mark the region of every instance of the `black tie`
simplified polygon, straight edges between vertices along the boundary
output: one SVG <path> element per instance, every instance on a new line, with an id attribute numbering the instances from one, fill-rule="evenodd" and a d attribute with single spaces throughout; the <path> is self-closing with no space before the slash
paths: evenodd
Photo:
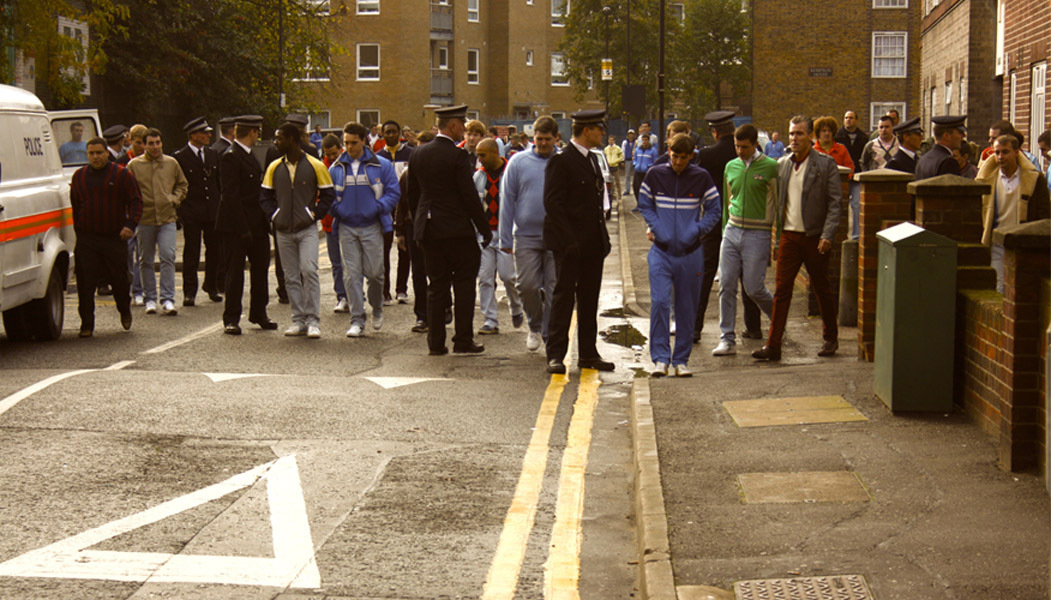
<path id="1" fill-rule="evenodd" d="M 588 151 L 588 155 L 593 168 L 594 173 L 601 178 L 601 170 L 596 156 L 592 152 Z"/>

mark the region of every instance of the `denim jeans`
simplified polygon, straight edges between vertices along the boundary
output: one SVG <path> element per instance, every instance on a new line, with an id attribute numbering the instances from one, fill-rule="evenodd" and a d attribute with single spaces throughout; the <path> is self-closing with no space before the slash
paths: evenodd
<path id="1" fill-rule="evenodd" d="M 320 289 L 318 271 L 319 237 L 316 224 L 294 232 L 276 231 L 277 249 L 281 256 L 285 274 L 286 287 L 292 312 L 292 323 L 302 326 L 319 325 Z"/>
<path id="2" fill-rule="evenodd" d="M 140 253 L 139 267 L 145 301 L 158 301 L 154 264 L 155 254 L 159 255 L 160 267 L 160 301 L 174 301 L 175 291 L 176 224 L 174 222 L 162 225 L 138 225 L 137 234 Z"/>
<path id="3" fill-rule="evenodd" d="M 517 287 L 531 332 L 541 333 L 544 340 L 548 338 L 549 322 L 556 279 L 556 272 L 554 258 L 551 252 L 544 249 L 542 236 L 519 236 L 514 238 L 514 256 L 517 275 Z"/>
<path id="4" fill-rule="evenodd" d="M 333 286 L 334 291 L 338 299 L 345 299 L 347 295 L 343 278 L 343 268 L 339 243 L 338 226 L 334 225 L 331 232 L 326 232 L 327 250 L 332 268 Z"/>
<path id="5" fill-rule="evenodd" d="M 126 242 L 127 254 L 127 267 L 130 274 L 131 284 L 131 296 L 143 295 L 143 291 L 139 266 L 139 262 L 141 258 L 139 250 L 138 238 L 137 235 L 132 237 Z"/>
<path id="6" fill-rule="evenodd" d="M 384 245 L 382 225 L 378 222 L 366 227 L 353 227 L 343 224 L 339 225 L 339 245 L 342 259 L 344 283 L 351 309 L 351 323 L 357 323 L 363 326 L 365 322 L 365 295 L 364 280 L 367 279 L 367 290 L 368 302 L 372 307 L 374 316 L 383 314 L 383 292 L 384 268 L 383 255 Z"/>
<path id="7" fill-rule="evenodd" d="M 857 239 L 860 234 L 860 204 L 861 186 L 860 182 L 855 181 L 851 181 L 849 185 L 850 197 L 849 203 L 851 219 L 850 239 Z"/>
<path id="8" fill-rule="evenodd" d="M 738 280 L 742 280 L 745 292 L 769 318 L 772 314 L 773 296 L 765 286 L 764 280 L 770 254 L 771 235 L 769 230 L 756 230 L 739 228 L 728 224 L 724 231 L 720 251 L 719 274 L 720 326 L 721 340 L 732 344 L 736 342 L 735 330 L 737 310 L 737 298 Z"/>
<path id="9" fill-rule="evenodd" d="M 497 275 L 504 284 L 510 306 L 512 316 L 522 314 L 523 310 L 522 301 L 516 288 L 517 280 L 513 255 L 502 251 L 499 242 L 499 236 L 495 235 L 489 246 L 482 249 L 478 277 L 478 295 L 482 313 L 486 324 L 494 327 L 498 327 L 498 307 L 496 299 L 496 281 Z"/>
<path id="10" fill-rule="evenodd" d="M 991 266 L 996 273 L 996 291 L 1003 295 L 1005 290 L 1004 277 L 1004 246 L 997 244 L 992 244 L 990 248 L 991 256 Z"/>

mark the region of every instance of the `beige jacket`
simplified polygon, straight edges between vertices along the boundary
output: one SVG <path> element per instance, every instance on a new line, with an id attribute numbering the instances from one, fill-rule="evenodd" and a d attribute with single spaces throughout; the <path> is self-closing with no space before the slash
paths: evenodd
<path id="1" fill-rule="evenodd" d="M 138 183 L 143 201 L 143 210 L 140 225 L 151 225 L 156 226 L 173 223 L 177 220 L 176 210 L 188 193 L 188 182 L 178 162 L 172 157 L 162 154 L 158 159 L 154 159 L 147 153 L 130 160 L 128 166 Z"/>
<path id="2" fill-rule="evenodd" d="M 1047 187 L 1045 182 L 1041 189 L 1037 187 L 1038 181 L 1043 181 L 1042 175 L 1020 151 L 1018 157 L 1020 196 L 1018 210 L 1019 219 L 1021 223 L 1047 217 L 1042 214 L 1046 210 L 1041 210 L 1047 202 Z M 991 245 L 994 219 L 994 195 L 1000 174 L 999 167 L 995 156 L 990 156 L 979 165 L 979 171 L 975 181 L 989 184 L 992 191 L 982 197 L 982 214 L 983 230 L 981 243 L 987 246 Z M 1029 208 L 1034 198 L 1037 203 L 1031 215 Z"/>

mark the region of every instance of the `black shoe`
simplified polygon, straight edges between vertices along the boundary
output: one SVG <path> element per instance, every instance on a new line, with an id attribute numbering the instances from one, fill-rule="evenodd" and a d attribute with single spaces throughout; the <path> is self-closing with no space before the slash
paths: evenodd
<path id="1" fill-rule="evenodd" d="M 763 348 L 756 350 L 752 352 L 752 357 L 758 360 L 767 361 L 777 361 L 781 360 L 781 349 L 768 346 L 764 346 Z"/>
<path id="2" fill-rule="evenodd" d="M 566 374 L 566 369 L 565 365 L 562 360 L 558 359 L 552 359 L 547 362 L 546 372 L 552 374 Z"/>
<path id="3" fill-rule="evenodd" d="M 89 338 L 93 336 L 93 329 L 82 328 L 79 332 L 78 337 L 83 338 Z"/>
<path id="4" fill-rule="evenodd" d="M 484 352 L 485 348 L 483 344 L 476 344 L 472 342 L 470 345 L 460 346 L 454 346 L 453 351 L 454 353 L 463 354 L 478 354 Z"/>
<path id="5" fill-rule="evenodd" d="M 97 295 L 102 296 L 112 295 L 112 287 L 108 284 L 102 284 L 97 286 Z"/>
<path id="6" fill-rule="evenodd" d="M 266 330 L 276 330 L 278 326 L 277 322 L 274 321 L 268 318 L 257 320 L 250 320 L 251 323 L 258 325 L 261 329 Z"/>
<path id="7" fill-rule="evenodd" d="M 415 325 L 411 329 L 412 332 L 419 333 L 425 333 L 428 331 L 428 327 L 427 323 L 423 320 L 417 320 Z"/>
<path id="8" fill-rule="evenodd" d="M 593 369 L 599 371 L 609 372 L 614 371 L 615 367 L 614 362 L 606 361 L 600 358 L 593 358 L 591 359 L 579 359 L 578 366 L 582 369 Z"/>
<path id="9" fill-rule="evenodd" d="M 429 349 L 429 355 L 434 356 L 440 356 L 448 354 L 448 348 L 444 346 L 436 349 Z"/>
<path id="10" fill-rule="evenodd" d="M 453 313 L 451 309 L 446 309 L 445 314 L 445 324 L 447 325 L 452 323 L 453 319 Z"/>
<path id="11" fill-rule="evenodd" d="M 208 292 L 209 299 L 213 302 L 218 303 L 223 301 L 223 297 L 220 293 L 216 292 Z"/>
<path id="12" fill-rule="evenodd" d="M 763 339 L 765 334 L 760 330 L 747 330 L 742 333 L 742 337 L 748 339 Z"/>
<path id="13" fill-rule="evenodd" d="M 224 326 L 224 334 L 233 335 L 241 335 L 242 331 L 238 324 L 228 324 Z"/>
<path id="14" fill-rule="evenodd" d="M 833 356 L 838 349 L 838 341 L 825 341 L 823 345 L 821 350 L 818 352 L 818 356 L 822 357 L 826 357 Z"/>
<path id="15" fill-rule="evenodd" d="M 132 313 L 129 309 L 128 312 L 124 314 L 122 314 L 120 319 L 122 328 L 125 330 L 129 330 L 131 328 L 133 319 Z"/>
<path id="16" fill-rule="evenodd" d="M 700 340 L 701 332 L 699 331 L 695 331 L 693 335 L 693 344 L 698 344 Z"/>
<path id="17" fill-rule="evenodd" d="M 183 302 L 183 306 L 186 307 L 191 307 L 195 306 L 195 299 L 191 298 L 184 298 Z"/>
<path id="18" fill-rule="evenodd" d="M 282 290 L 277 291 L 278 299 L 279 304 L 289 304 L 289 299 L 286 291 Z"/>

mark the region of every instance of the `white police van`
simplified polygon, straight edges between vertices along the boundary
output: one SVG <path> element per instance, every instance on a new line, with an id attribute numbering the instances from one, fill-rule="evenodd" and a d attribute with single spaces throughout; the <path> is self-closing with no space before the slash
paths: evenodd
<path id="1" fill-rule="evenodd" d="M 28 339 L 53 340 L 60 336 L 64 320 L 65 290 L 72 274 L 75 239 L 70 201 L 69 179 L 64 172 L 57 141 L 48 114 L 40 100 L 30 92 L 10 86 L 0 85 L 0 155 L 0 309 L 7 338 L 15 341 Z"/>

